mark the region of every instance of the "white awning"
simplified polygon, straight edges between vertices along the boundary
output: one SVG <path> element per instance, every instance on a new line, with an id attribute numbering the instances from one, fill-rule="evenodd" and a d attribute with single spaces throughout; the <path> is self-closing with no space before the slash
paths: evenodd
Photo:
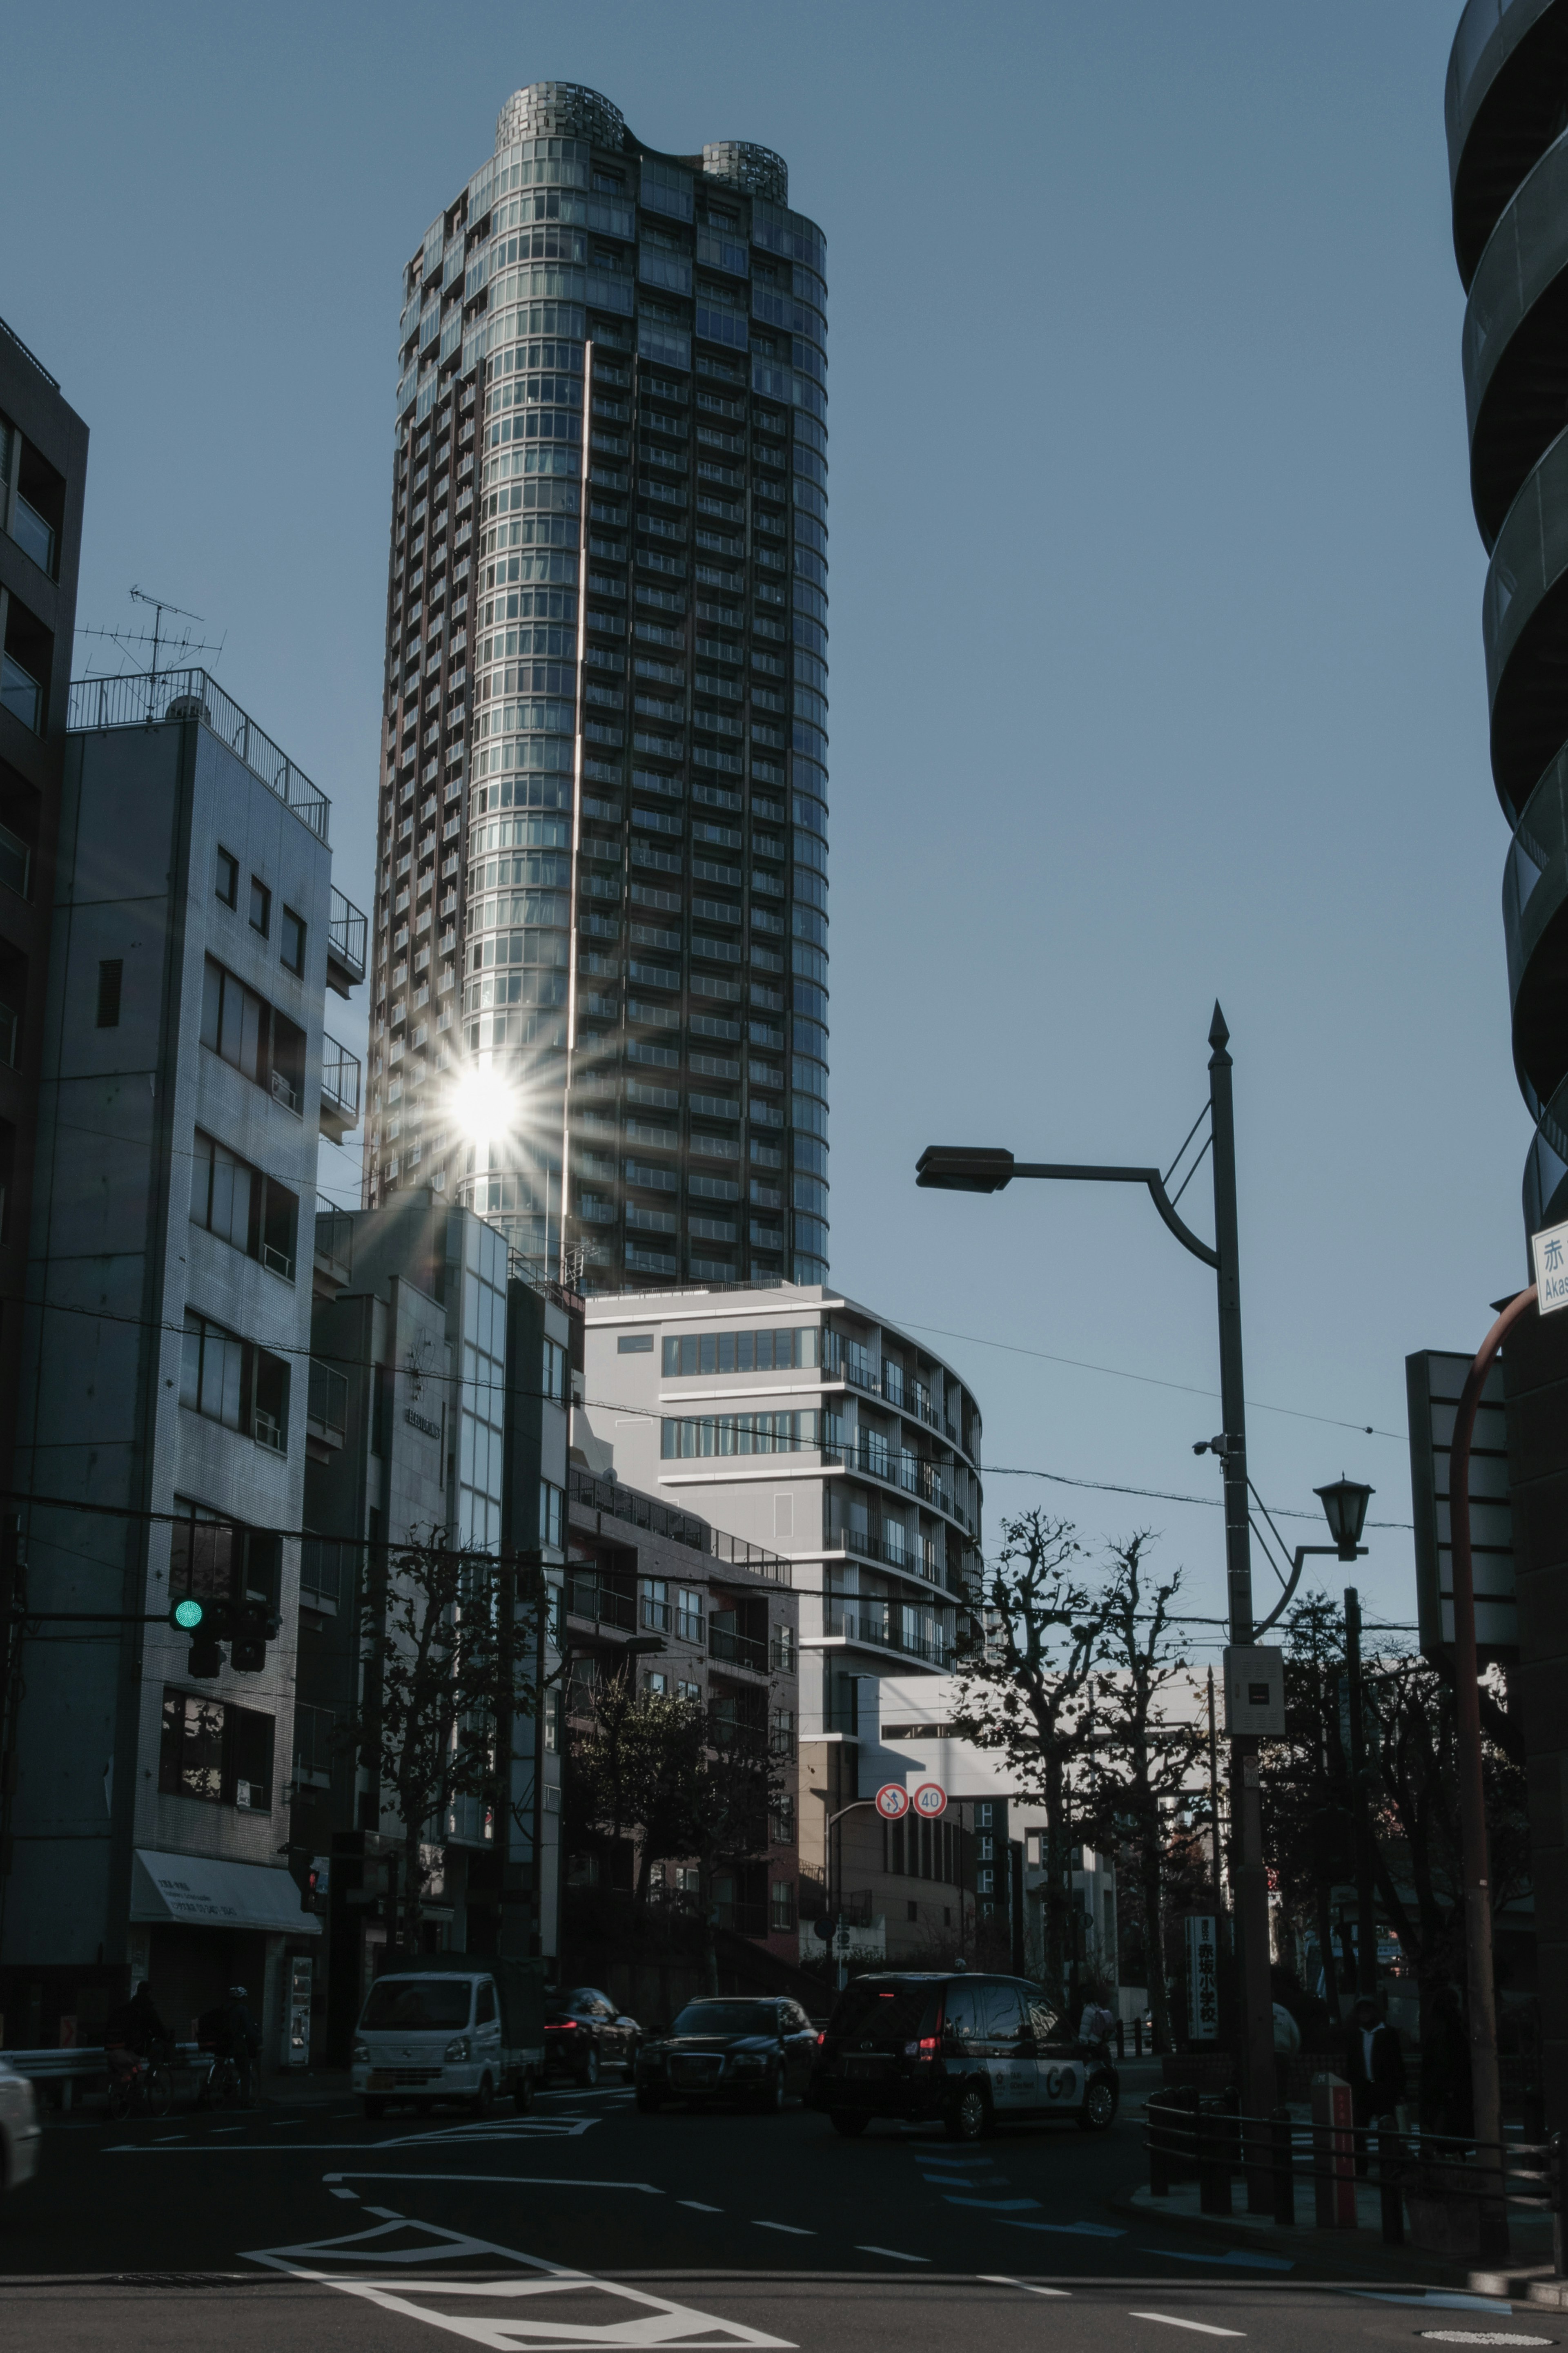
<path id="1" fill-rule="evenodd" d="M 130 1916 L 132 1922 L 190 1925 L 317 1936 L 322 1933 L 320 1918 L 302 1910 L 299 1885 L 286 1870 L 217 1859 L 134 1850 Z"/>

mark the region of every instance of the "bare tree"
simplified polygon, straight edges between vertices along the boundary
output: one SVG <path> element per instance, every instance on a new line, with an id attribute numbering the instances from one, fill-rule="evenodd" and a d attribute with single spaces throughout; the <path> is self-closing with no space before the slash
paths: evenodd
<path id="1" fill-rule="evenodd" d="M 462 1799 L 490 1799 L 498 1818 L 510 1798 L 497 1788 L 498 1727 L 531 1713 L 537 1704 L 528 1630 L 542 1602 L 531 1575 L 519 1618 L 517 1563 L 447 1546 L 437 1535 L 389 1548 L 383 1574 L 368 1576 L 361 1609 L 362 1696 L 358 1712 L 339 1734 L 340 1746 L 353 1750 L 394 1803 L 404 1838 L 399 1894 L 404 1943 L 416 1946 L 421 1899 L 428 1879 L 427 1851 L 445 1842 L 451 1809 Z"/>
<path id="2" fill-rule="evenodd" d="M 750 1718 L 698 1702 L 636 1690 L 624 1672 L 596 1686 L 590 1725 L 569 1747 L 567 1803 L 573 1825 L 579 1832 L 637 1842 L 636 1902 L 646 1907 L 654 1862 L 677 1859 L 695 1864 L 699 1880 L 698 1906 L 710 1984 L 716 1989 L 716 1958 L 712 1935 L 715 1880 L 723 1866 L 753 1862 L 768 1851 L 768 1822 L 784 1793 L 783 1761 L 770 1748 L 765 1717 Z"/>
<path id="3" fill-rule="evenodd" d="M 1044 1942 L 1047 1987 L 1060 2000 L 1066 1991 L 1068 1775 L 1089 1737 L 1094 1672 L 1102 1639 L 1100 1607 L 1073 1568 L 1082 1554 L 1071 1524 L 1035 1510 L 1002 1524 L 1003 1551 L 980 1587 L 980 1627 L 959 1643 L 954 1728 L 981 1747 L 1001 1751 L 1019 1794 L 1041 1803 L 1047 1816 Z"/>
<path id="4" fill-rule="evenodd" d="M 1157 2048 L 1173 2048 L 1171 2009 L 1165 1965 L 1165 1896 L 1169 1861 L 1166 1820 L 1175 1800 L 1189 1796 L 1205 1742 L 1194 1714 L 1171 1711 L 1190 1672 L 1171 1615 L 1184 1579 L 1180 1568 L 1160 1581 L 1148 1578 L 1144 1558 L 1151 1540 L 1146 1531 L 1112 1548 L 1110 1577 L 1099 1598 L 1100 1665 L 1092 1679 L 1094 1708 L 1090 1794 L 1086 1819 L 1104 1844 L 1131 1849 L 1138 1879 L 1146 1945 L 1149 1999 Z"/>

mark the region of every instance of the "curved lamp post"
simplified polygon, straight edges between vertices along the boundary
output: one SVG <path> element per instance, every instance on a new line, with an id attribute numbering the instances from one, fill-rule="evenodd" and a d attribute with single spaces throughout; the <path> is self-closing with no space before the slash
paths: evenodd
<path id="1" fill-rule="evenodd" d="M 1210 1026 L 1208 1134 L 1173 1198 L 1166 1190 L 1204 1117 L 1202 1112 L 1169 1171 L 1148 1166 L 1020 1162 L 1008 1151 L 993 1148 L 929 1146 L 916 1165 L 919 1186 L 989 1194 L 1005 1188 L 1015 1177 L 1143 1185 L 1166 1227 L 1190 1253 L 1215 1271 L 1216 1281 L 1223 1431 L 1218 1442 L 1224 1478 L 1230 1644 L 1247 1647 L 1256 1640 L 1251 1579 L 1239 1281 L 1232 1068 L 1227 1027 L 1217 1001 Z M 1241 2067 L 1244 2110 L 1263 2118 L 1274 2104 L 1275 2078 L 1267 1874 L 1263 1860 L 1258 1741 L 1252 1736 L 1232 1736 L 1230 1788 L 1236 1858 L 1236 1915 L 1243 2013 Z M 1211 1249 L 1179 1219 L 1178 1202 L 1206 1152 L 1212 1150 L 1215 1245 Z M 1247 2157 L 1248 2207 L 1253 2211 L 1272 2211 L 1273 2187 L 1268 2147 L 1249 2133 Z"/>

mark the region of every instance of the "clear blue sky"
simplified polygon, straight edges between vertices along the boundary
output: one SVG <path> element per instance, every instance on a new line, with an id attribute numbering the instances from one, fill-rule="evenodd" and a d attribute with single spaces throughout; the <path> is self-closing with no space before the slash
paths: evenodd
<path id="1" fill-rule="evenodd" d="M 92 429 L 80 620 L 122 622 L 132 580 L 199 612 L 226 641 L 217 676 L 331 797 L 340 884 L 369 904 L 400 263 L 490 148 L 500 102 L 529 79 L 586 80 L 666 149 L 744 136 L 788 156 L 794 202 L 826 228 L 831 300 L 833 839 L 833 1265 L 837 1281 L 891 1317 L 973 1336 L 942 1343 L 982 1398 L 991 1461 L 1214 1495 L 1218 1474 L 1188 1446 L 1218 1426 L 1215 1402 L 1145 1383 L 1215 1384 L 1213 1288 L 1135 1193 L 1020 1186 L 991 1202 L 916 1193 L 911 1166 L 928 1140 L 1005 1142 L 1021 1155 L 1144 1161 L 1171 1155 L 1203 1098 L 1210 1006 L 1223 998 L 1237 1053 L 1248 1390 L 1254 1399 L 1396 1434 L 1373 1438 L 1255 1409 L 1252 1468 L 1270 1502 L 1315 1512 L 1310 1489 L 1345 1470 L 1377 1485 L 1373 1518 L 1409 1520 L 1402 1359 L 1414 1346 L 1473 1346 L 1492 1298 L 1524 1278 L 1518 1184 L 1529 1131 L 1510 1067 L 1499 892 L 1506 835 L 1489 785 L 1479 606 L 1484 563 L 1467 501 L 1458 285 L 1448 237 L 1441 89 L 1458 0 L 1343 0 L 1308 8 L 927 5 L 416 6 L 115 7 L 63 3 L 7 25 L 0 311 L 53 369 Z M 987 1514 L 1059 1496 L 1091 1540 L 1145 1523 L 1190 1569 L 1195 1609 L 1222 1607 L 1219 1513 L 991 1478 Z M 1389 1528 L 1362 1571 L 1373 1610 L 1412 1617 L 1409 1536 Z M 979 1340 L 1123 1368 L 1145 1384 L 1071 1369 Z M 322 1181 L 353 1193 L 354 1162 L 328 1153 Z"/>

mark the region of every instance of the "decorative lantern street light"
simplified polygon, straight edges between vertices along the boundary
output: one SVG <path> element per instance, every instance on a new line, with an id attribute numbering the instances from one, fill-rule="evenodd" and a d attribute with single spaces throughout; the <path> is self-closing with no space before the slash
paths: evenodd
<path id="1" fill-rule="evenodd" d="M 1353 1561 L 1356 1556 L 1373 1488 L 1346 1479 L 1342 1474 L 1339 1482 L 1313 1490 L 1322 1503 L 1330 1531 L 1342 1561 Z"/>

